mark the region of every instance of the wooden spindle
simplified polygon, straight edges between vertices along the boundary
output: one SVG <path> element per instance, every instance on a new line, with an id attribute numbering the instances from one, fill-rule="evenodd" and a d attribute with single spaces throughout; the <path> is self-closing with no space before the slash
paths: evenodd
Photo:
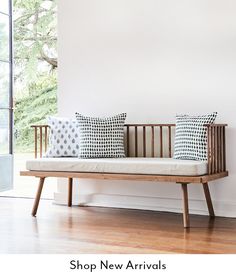
<path id="1" fill-rule="evenodd" d="M 68 202 L 67 200 L 68 207 L 71 207 L 72 205 L 73 188 L 73 178 L 68 178 Z"/>
<path id="2" fill-rule="evenodd" d="M 212 132 L 212 128 L 208 126 L 207 129 L 207 139 L 208 155 L 208 174 L 211 174 L 212 172 L 212 158 L 211 151 L 212 147 L 211 149 Z"/>
<path id="3" fill-rule="evenodd" d="M 135 157 L 139 156 L 138 155 L 138 131 L 136 130 L 138 130 L 136 125 L 135 128 Z"/>
<path id="4" fill-rule="evenodd" d="M 223 131 L 224 127 L 221 127 L 221 171 L 224 171 L 224 158 L 223 143 Z"/>
<path id="5" fill-rule="evenodd" d="M 223 127 L 223 171 L 227 170 L 226 169 L 226 148 L 225 133 L 225 127 Z"/>
<path id="6" fill-rule="evenodd" d="M 217 162 L 218 157 L 217 144 L 217 129 L 218 128 L 214 127 L 214 138 L 215 136 L 214 141 L 215 156 L 215 160 L 214 158 L 215 162 L 214 164 L 215 168 L 215 173 L 217 173 L 218 169 L 218 160 Z"/>
<path id="7" fill-rule="evenodd" d="M 127 140 L 126 138 L 127 144 L 127 158 L 128 156 L 129 158 L 130 154 L 129 150 L 130 152 L 129 147 L 129 126 L 127 126 Z"/>
<path id="8" fill-rule="evenodd" d="M 221 142 L 220 131 L 220 127 L 217 127 L 217 148 L 218 154 L 217 152 L 218 158 L 217 157 L 218 166 L 217 164 L 218 170 L 218 172 L 221 172 Z"/>
<path id="9" fill-rule="evenodd" d="M 151 138 L 151 147 L 152 157 L 154 157 L 154 144 L 155 146 L 154 139 L 154 126 L 151 126 L 152 135 Z"/>
<path id="10" fill-rule="evenodd" d="M 146 157 L 146 128 L 147 127 L 143 126 L 143 156 Z"/>
<path id="11" fill-rule="evenodd" d="M 38 136 L 37 131 L 37 127 L 34 127 L 35 137 L 35 158 L 37 158 L 37 150 L 38 152 L 37 145 L 37 134 Z"/>
<path id="12" fill-rule="evenodd" d="M 163 129 L 161 125 L 160 127 L 160 156 L 162 159 L 163 155 Z"/>
<path id="13" fill-rule="evenodd" d="M 47 128 L 49 127 L 45 126 L 45 138 L 44 136 L 45 140 L 44 139 L 45 143 L 45 153 L 47 151 L 47 147 L 48 137 Z"/>
<path id="14" fill-rule="evenodd" d="M 42 138 L 42 127 L 38 128 L 40 129 L 40 138 L 39 136 L 40 140 L 40 159 L 42 156 L 42 141 L 43 143 Z"/>
<path id="15" fill-rule="evenodd" d="M 168 130 L 169 144 L 169 158 L 171 158 L 171 126 L 168 126 Z"/>
<path id="16" fill-rule="evenodd" d="M 214 142 L 214 127 L 211 127 L 211 153 L 212 153 L 211 157 L 211 161 L 212 167 L 211 169 L 212 173 L 215 173 L 215 169 L 214 165 L 215 161 L 214 162 L 215 157 L 215 153 Z"/>

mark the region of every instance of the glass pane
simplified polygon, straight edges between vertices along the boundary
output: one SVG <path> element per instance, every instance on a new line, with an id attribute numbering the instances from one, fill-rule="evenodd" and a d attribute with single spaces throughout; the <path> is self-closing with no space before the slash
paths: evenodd
<path id="1" fill-rule="evenodd" d="M 0 0 L 0 12 L 5 12 L 3 13 L 9 14 L 9 0 Z"/>
<path id="2" fill-rule="evenodd" d="M 9 63 L 1 62 L 0 63 L 0 108 L 3 107 L 9 107 Z"/>
<path id="3" fill-rule="evenodd" d="M 9 152 L 9 110 L 1 110 L 0 108 L 0 155 L 3 154 L 8 154 Z"/>
<path id="4" fill-rule="evenodd" d="M 9 57 L 9 16 L 5 15 L 4 15 L 0 13 L 0 59 L 8 61 Z"/>
<path id="5" fill-rule="evenodd" d="M 7 154 L 5 155 L 0 155 L 0 192 L 3 191 L 5 191 L 13 189 L 13 156 L 11 155 L 7 155 Z"/>

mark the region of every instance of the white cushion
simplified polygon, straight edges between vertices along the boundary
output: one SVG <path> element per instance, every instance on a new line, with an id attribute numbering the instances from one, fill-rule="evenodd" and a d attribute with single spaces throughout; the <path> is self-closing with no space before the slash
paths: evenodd
<path id="1" fill-rule="evenodd" d="M 194 176 L 203 175 L 207 173 L 207 161 L 197 161 L 166 158 L 112 158 L 90 159 L 66 158 L 42 158 L 27 161 L 26 166 L 27 170 L 42 171 L 54 171 L 77 172 L 88 172 L 111 173 L 143 174 L 168 175 L 177 175 Z"/>

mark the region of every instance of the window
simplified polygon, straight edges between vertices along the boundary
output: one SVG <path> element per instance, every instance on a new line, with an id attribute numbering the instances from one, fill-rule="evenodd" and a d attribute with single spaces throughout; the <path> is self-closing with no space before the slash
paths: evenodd
<path id="1" fill-rule="evenodd" d="M 12 135 L 13 127 L 12 123 L 13 119 L 12 100 L 13 87 L 12 78 L 12 9 L 10 0 L 1 0 L 0 11 L 0 155 L 8 154 L 12 154 Z"/>

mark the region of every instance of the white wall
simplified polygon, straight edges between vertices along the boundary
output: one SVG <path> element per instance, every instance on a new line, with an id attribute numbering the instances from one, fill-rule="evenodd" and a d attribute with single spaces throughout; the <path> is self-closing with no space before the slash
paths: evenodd
<path id="1" fill-rule="evenodd" d="M 229 125 L 227 133 L 228 155 L 227 159 L 230 177 L 214 182 L 210 185 L 217 215 L 236 216 L 236 117 L 235 113 L 236 107 L 236 1 L 229 0 L 100 0 L 59 0 L 59 115 L 73 117 L 75 112 L 93 116 L 107 116 L 121 112 L 128 112 L 127 122 L 145 123 L 158 122 L 174 122 L 176 113 L 194 113 L 201 114 L 215 111 L 219 113 L 218 122 L 227 122 Z M 149 209 L 161 209 L 175 211 L 181 211 L 180 186 L 157 183 L 96 181 L 84 180 L 79 185 L 80 195 L 79 200 L 88 204 Z M 189 186 L 190 210 L 195 213 L 206 213 L 206 209 L 201 186 Z M 66 188 L 60 185 L 56 198 L 56 202 L 64 202 L 66 198 Z M 74 196 L 76 204 L 79 196 Z"/>

